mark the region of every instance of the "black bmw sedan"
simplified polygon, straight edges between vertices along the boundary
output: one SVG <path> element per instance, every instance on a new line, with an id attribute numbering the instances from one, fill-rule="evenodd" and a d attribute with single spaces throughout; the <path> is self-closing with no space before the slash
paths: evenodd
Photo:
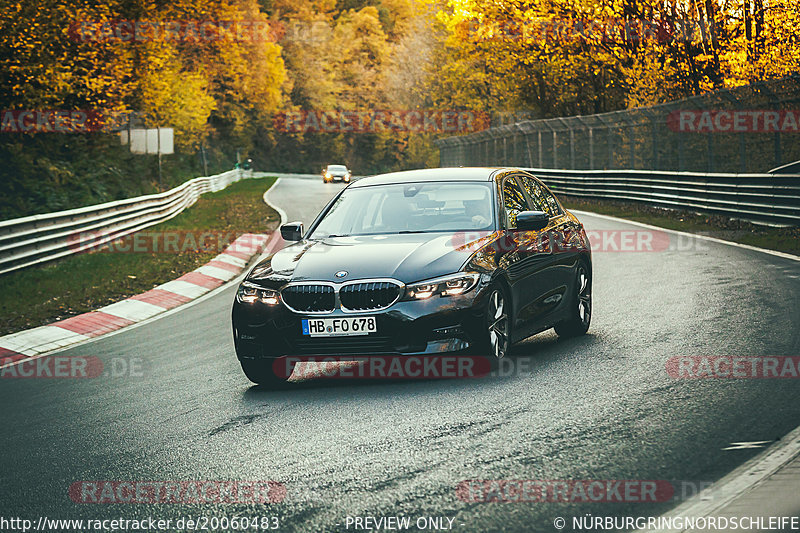
<path id="1" fill-rule="evenodd" d="M 542 181 L 519 169 L 441 168 L 376 175 L 350 184 L 334 197 L 306 230 L 301 222 L 282 225 L 281 236 L 291 244 L 257 264 L 238 288 L 232 312 L 235 349 L 246 376 L 255 383 L 278 385 L 289 376 L 274 373 L 273 362 L 296 356 L 418 356 L 454 354 L 487 356 L 493 364 L 506 355 L 511 344 L 553 327 L 560 336 L 584 335 L 591 320 L 592 263 L 589 243 L 580 221 L 563 207 Z"/>

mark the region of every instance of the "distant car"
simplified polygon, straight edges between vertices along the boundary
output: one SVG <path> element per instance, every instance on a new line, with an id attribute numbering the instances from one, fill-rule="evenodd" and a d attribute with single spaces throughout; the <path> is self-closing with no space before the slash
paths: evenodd
<path id="1" fill-rule="evenodd" d="M 335 181 L 342 181 L 346 183 L 350 181 L 351 177 L 351 172 L 345 165 L 328 165 L 323 171 L 323 181 L 327 183 Z"/>
<path id="2" fill-rule="evenodd" d="M 273 373 L 273 362 L 286 356 L 343 355 L 431 355 L 454 351 L 488 356 L 493 365 L 507 353 L 512 343 L 553 327 L 559 336 L 580 336 L 588 330 L 591 316 L 592 261 L 589 243 L 580 221 L 563 207 L 545 185 L 534 176 L 518 169 L 443 168 L 392 173 L 365 178 L 341 190 L 305 232 L 302 222 L 283 224 L 280 234 L 293 243 L 257 264 L 238 288 L 232 312 L 235 349 L 245 374 L 252 382 L 278 386 L 288 378 Z"/>

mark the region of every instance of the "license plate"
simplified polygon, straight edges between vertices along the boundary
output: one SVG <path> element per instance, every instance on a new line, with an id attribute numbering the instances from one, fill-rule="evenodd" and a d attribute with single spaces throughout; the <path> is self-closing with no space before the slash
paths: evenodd
<path id="1" fill-rule="evenodd" d="M 323 337 L 364 335 L 377 332 L 375 317 L 369 316 L 367 317 L 350 317 L 310 319 L 302 319 L 302 333 L 307 336 L 314 337 Z"/>

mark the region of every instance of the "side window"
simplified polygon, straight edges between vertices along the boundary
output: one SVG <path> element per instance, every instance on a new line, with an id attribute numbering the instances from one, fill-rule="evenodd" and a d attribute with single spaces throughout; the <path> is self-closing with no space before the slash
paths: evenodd
<path id="1" fill-rule="evenodd" d="M 543 211 L 551 217 L 557 216 L 561 214 L 561 210 L 554 196 L 536 180 L 525 176 L 520 176 L 519 178 L 530 198 L 533 204 L 530 209 Z"/>
<path id="2" fill-rule="evenodd" d="M 516 218 L 519 212 L 527 210 L 527 204 L 523 193 L 513 176 L 505 179 L 503 186 L 503 204 L 507 219 L 509 228 L 516 228 Z"/>
<path id="3" fill-rule="evenodd" d="M 547 189 L 543 187 L 540 187 L 543 195 L 544 195 L 551 210 L 551 216 L 557 216 L 563 214 L 563 212 L 558 202 L 553 194 Z"/>

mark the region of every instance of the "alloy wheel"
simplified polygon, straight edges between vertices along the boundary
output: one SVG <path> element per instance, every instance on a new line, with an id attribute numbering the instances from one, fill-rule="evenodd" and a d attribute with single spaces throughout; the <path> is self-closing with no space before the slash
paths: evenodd
<path id="1" fill-rule="evenodd" d="M 588 325 L 591 318 L 591 285 L 589 275 L 584 266 L 580 266 L 578 270 L 578 315 L 581 321 L 584 325 Z"/>
<path id="2" fill-rule="evenodd" d="M 490 296 L 487 309 L 487 317 L 490 346 L 493 355 L 496 359 L 500 359 L 504 357 L 508 346 L 508 314 L 506 309 L 504 296 L 499 289 L 495 289 Z"/>

